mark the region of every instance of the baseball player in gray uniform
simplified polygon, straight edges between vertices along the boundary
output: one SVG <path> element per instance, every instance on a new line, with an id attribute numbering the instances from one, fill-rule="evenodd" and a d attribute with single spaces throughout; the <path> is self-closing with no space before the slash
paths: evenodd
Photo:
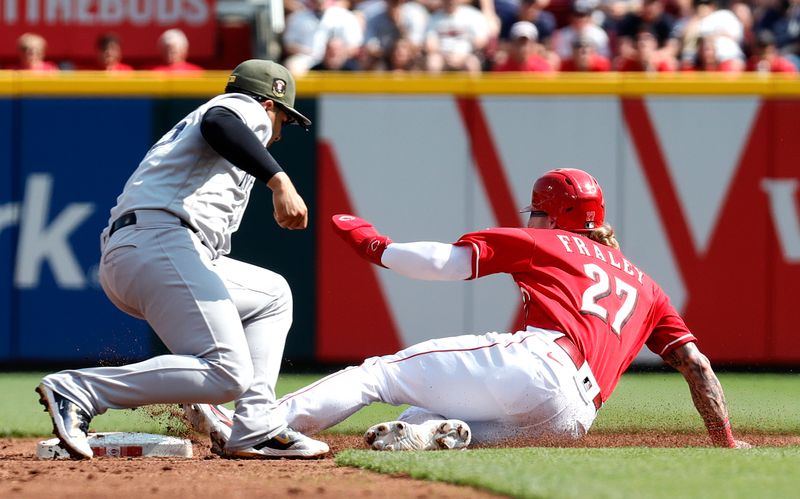
<path id="1" fill-rule="evenodd" d="M 254 183 L 262 180 L 272 191 L 275 221 L 285 229 L 305 229 L 308 209 L 287 175 L 265 148 L 280 139 L 283 125 L 298 124 L 308 129 L 310 120 L 294 109 L 295 81 L 285 67 L 267 60 L 247 60 L 233 70 L 224 93 L 211 99 L 183 118 L 149 150 L 124 187 L 101 238 L 100 282 L 110 300 L 126 313 L 146 320 L 172 353 L 130 365 L 64 371 L 46 376 L 36 389 L 53 422 L 54 432 L 73 458 L 92 458 L 86 434 L 91 418 L 110 409 L 130 408 L 149 404 L 236 401 L 231 437 L 221 454 L 241 458 L 313 458 L 328 453 L 328 446 L 291 429 L 275 409 L 275 388 L 285 342 L 292 320 L 292 295 L 285 279 L 274 272 L 229 258 L 231 236 L 238 228 Z"/>

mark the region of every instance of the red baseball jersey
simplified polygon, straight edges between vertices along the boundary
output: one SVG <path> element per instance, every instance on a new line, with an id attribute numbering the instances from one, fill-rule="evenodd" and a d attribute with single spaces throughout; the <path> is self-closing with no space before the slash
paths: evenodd
<path id="1" fill-rule="evenodd" d="M 645 344 L 654 352 L 662 356 L 677 347 L 696 340 L 659 285 L 631 262 L 619 251 L 575 233 L 559 230 L 537 229 L 495 228 L 464 235 L 454 244 L 473 247 L 472 279 L 499 273 L 510 273 L 522 292 L 525 321 L 524 325 L 559 331 L 568 336 L 583 353 L 599 384 L 604 402 L 610 396 L 622 374 Z"/>
<path id="2" fill-rule="evenodd" d="M 542 57 L 532 53 L 525 61 L 519 62 L 510 58 L 504 62 L 496 65 L 491 70 L 498 72 L 552 72 L 553 68 L 548 64 L 547 60 Z"/>

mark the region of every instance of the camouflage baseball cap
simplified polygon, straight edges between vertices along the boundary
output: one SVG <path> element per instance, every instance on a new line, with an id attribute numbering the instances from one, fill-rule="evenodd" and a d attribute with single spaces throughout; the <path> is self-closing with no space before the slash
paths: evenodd
<path id="1" fill-rule="evenodd" d="M 311 120 L 300 113 L 293 107 L 295 102 L 296 90 L 295 80 L 286 67 L 272 61 L 257 59 L 250 59 L 239 64 L 232 72 L 228 79 L 228 87 L 243 90 L 274 101 L 286 110 L 295 123 L 299 124 L 307 129 L 311 124 Z"/>

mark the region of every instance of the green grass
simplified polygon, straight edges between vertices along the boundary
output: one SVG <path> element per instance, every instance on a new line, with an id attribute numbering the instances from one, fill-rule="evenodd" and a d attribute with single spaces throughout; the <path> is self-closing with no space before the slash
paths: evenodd
<path id="1" fill-rule="evenodd" d="M 553 448 L 488 449 L 446 452 L 379 452 L 360 450 L 346 450 L 336 456 L 337 465 L 355 466 L 384 473 L 409 475 L 414 478 L 441 481 L 486 489 L 499 494 L 524 498 L 589 498 L 640 497 L 672 499 L 677 498 L 773 498 L 796 497 L 800 483 L 800 447 L 786 448 L 762 448 L 743 451 L 705 448 L 676 449 L 616 448 L 605 449 Z"/>
<path id="2" fill-rule="evenodd" d="M 614 393 L 599 413 L 592 431 L 597 432 L 641 431 L 665 428 L 680 432 L 704 432 L 703 424 L 691 400 L 688 386 L 679 374 L 652 373 L 624 375 Z M 771 433 L 791 433 L 800 435 L 800 374 L 743 374 L 725 373 L 718 375 L 728 402 L 730 416 L 735 429 Z"/>

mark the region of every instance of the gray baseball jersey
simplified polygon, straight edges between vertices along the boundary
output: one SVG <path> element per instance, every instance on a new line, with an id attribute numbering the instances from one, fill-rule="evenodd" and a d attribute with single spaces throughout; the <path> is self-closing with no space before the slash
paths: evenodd
<path id="1" fill-rule="evenodd" d="M 272 126 L 262 106 L 252 98 L 242 94 L 223 94 L 212 99 L 188 115 L 164 135 L 148 152 L 126 184 L 122 194 L 117 198 L 117 204 L 111 211 L 110 223 L 123 214 L 140 209 L 156 209 L 170 212 L 197 229 L 205 244 L 219 256 L 230 253 L 231 235 L 238 229 L 255 179 L 220 156 L 203 139 L 200 129 L 201 118 L 210 107 L 221 106 L 233 111 L 256 135 L 266 147 L 272 133 Z"/>
<path id="2" fill-rule="evenodd" d="M 44 377 L 43 383 L 93 416 L 112 408 L 126 408 L 158 403 L 222 403 L 236 399 L 235 422 L 228 448 L 235 450 L 249 448 L 280 433 L 287 425 L 275 410 L 275 388 L 287 333 L 292 321 L 292 295 L 284 278 L 276 273 L 225 256 L 230 250 L 231 236 L 239 227 L 255 178 L 224 159 L 205 141 L 201 132 L 202 117 L 211 107 L 222 106 L 234 112 L 266 147 L 272 135 L 272 123 L 262 104 L 244 94 L 225 94 L 213 98 L 183 118 L 151 148 L 131 176 L 111 213 L 109 227 L 103 231 L 99 279 L 109 299 L 121 310 L 146 320 L 171 352 L 133 365 L 64 371 Z M 118 219 L 131 223 L 118 224 L 112 234 L 111 227 Z"/>

